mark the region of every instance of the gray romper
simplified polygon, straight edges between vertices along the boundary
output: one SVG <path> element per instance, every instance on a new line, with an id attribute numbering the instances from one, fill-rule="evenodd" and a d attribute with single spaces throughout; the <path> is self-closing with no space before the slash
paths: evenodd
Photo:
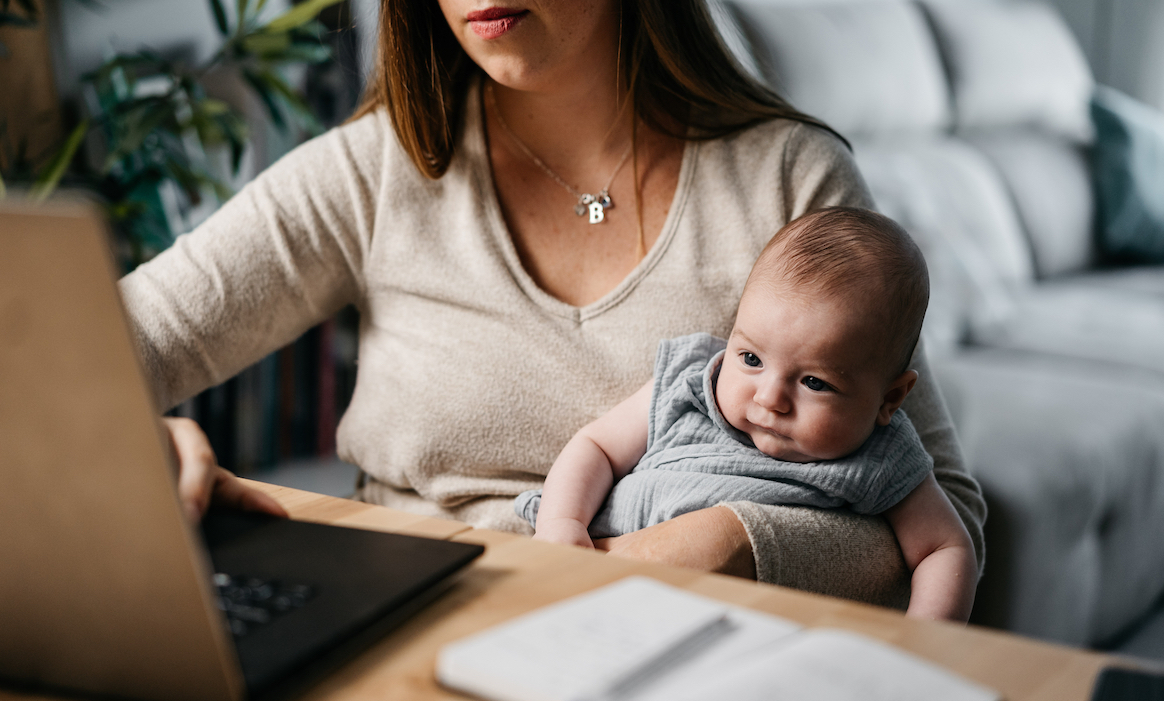
<path id="1" fill-rule="evenodd" d="M 877 426 L 867 441 L 853 454 L 834 460 L 806 463 L 787 462 L 770 457 L 756 449 L 748 436 L 727 423 L 714 401 L 714 388 L 727 341 L 702 333 L 661 341 L 658 347 L 649 416 L 647 449 L 639 464 L 615 486 L 588 528 L 592 538 L 617 536 L 654 525 L 686 513 L 733 501 L 832 508 L 846 507 L 859 514 L 877 514 L 891 508 L 918 486 L 931 471 L 933 464 L 905 412 L 898 410 L 888 426 Z M 521 493 L 515 501 L 515 511 L 534 526 L 541 497 L 541 489 Z"/>

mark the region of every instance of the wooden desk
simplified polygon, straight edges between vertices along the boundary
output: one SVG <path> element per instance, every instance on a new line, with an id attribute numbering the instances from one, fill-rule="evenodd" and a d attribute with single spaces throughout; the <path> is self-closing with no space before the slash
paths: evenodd
<path id="1" fill-rule="evenodd" d="M 1049 644 L 982 628 L 909 620 L 898 612 L 724 576 L 620 559 L 580 549 L 541 543 L 516 535 L 476 529 L 457 522 L 427 518 L 375 506 L 259 483 L 250 483 L 276 498 L 297 519 L 483 544 L 488 549 L 454 588 L 404 625 L 301 697 L 303 701 L 383 701 L 387 699 L 465 699 L 436 685 L 434 677 L 435 657 L 442 645 L 541 606 L 633 574 L 647 575 L 703 595 L 792 619 L 807 626 L 833 626 L 857 631 L 893 644 L 1000 691 L 1008 701 L 1088 701 L 1098 669 L 1119 660 L 1106 655 Z M 0 701 L 28 701 L 44 698 L 0 692 Z"/>

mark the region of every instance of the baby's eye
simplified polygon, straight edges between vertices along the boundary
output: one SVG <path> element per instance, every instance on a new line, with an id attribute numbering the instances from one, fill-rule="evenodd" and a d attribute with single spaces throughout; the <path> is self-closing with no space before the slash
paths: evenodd
<path id="1" fill-rule="evenodd" d="M 827 391 L 831 389 L 827 383 L 813 376 L 806 376 L 801 382 L 809 389 L 815 392 Z"/>
<path id="2" fill-rule="evenodd" d="M 762 364 L 760 359 L 754 354 L 750 352 L 741 353 L 744 364 L 750 367 L 760 367 Z"/>

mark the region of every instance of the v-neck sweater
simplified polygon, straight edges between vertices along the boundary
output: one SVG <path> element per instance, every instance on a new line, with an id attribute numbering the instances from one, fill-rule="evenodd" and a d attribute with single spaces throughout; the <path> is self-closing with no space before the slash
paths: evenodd
<path id="1" fill-rule="evenodd" d="M 606 296 L 583 307 L 572 306 L 542 291 L 523 266 L 503 218 L 493 182 L 478 86 L 472 87 L 455 155 L 445 176 L 427 180 L 407 158 L 384 111 L 374 112 L 297 147 L 251 182 L 195 231 L 120 281 L 124 302 L 160 407 L 168 407 L 227 379 L 351 303 L 360 315 L 357 383 L 336 437 L 340 457 L 361 467 L 369 478 L 360 496 L 369 501 L 495 529 L 530 532 L 511 507 L 515 495 L 540 485 L 559 451 L 576 431 L 650 380 L 658 340 L 701 331 L 727 337 L 748 271 L 764 245 L 783 224 L 809 211 L 829 205 L 872 206 L 871 199 L 844 144 L 829 133 L 795 121 L 775 119 L 714 141 L 686 143 L 676 190 L 660 236 L 640 264 Z M 742 503 L 729 504 L 750 534 L 760 579 L 868 600 L 901 604 L 903 564 L 891 532 L 881 519 Z M 969 528 L 981 560 L 985 508 L 978 485 L 965 473 L 953 426 L 920 356 L 921 379 L 904 405 L 935 462 L 935 474 Z"/>

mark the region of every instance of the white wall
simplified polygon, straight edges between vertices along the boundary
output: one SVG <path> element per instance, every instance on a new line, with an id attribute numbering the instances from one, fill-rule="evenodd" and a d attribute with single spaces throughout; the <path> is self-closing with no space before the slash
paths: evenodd
<path id="1" fill-rule="evenodd" d="M 76 104 L 79 100 L 82 75 L 99 67 L 113 53 L 129 53 L 148 48 L 165 57 L 195 64 L 209 59 L 221 46 L 222 38 L 216 26 L 208 0 L 102 0 L 98 3 L 85 4 L 77 0 L 47 0 L 46 14 L 53 52 L 53 66 L 58 92 L 62 100 Z M 208 76 L 205 82 L 208 92 L 233 104 L 245 113 L 252 136 L 252 147 L 248 148 L 239 177 L 233 181 L 238 187 L 295 144 L 271 127 L 260 102 L 236 76 L 220 73 Z M 263 16 L 276 16 L 290 6 L 289 0 L 268 0 Z M 230 14 L 236 3 L 224 0 L 223 5 Z"/>
<path id="2" fill-rule="evenodd" d="M 1164 109 L 1164 0 L 1050 0 L 1058 7 L 1073 30 L 1090 62 L 1097 81 L 1114 87 L 1160 109 Z"/>
<path id="3" fill-rule="evenodd" d="M 148 47 L 170 56 L 179 56 L 194 61 L 206 59 L 218 48 L 219 35 L 206 0 L 102 0 L 100 5 L 91 7 L 75 0 L 49 0 L 48 12 L 54 55 L 54 71 L 59 94 L 66 99 L 76 98 L 81 75 L 96 68 L 110 55 L 116 52 L 132 52 Z M 232 7 L 234 3 L 223 3 Z"/>
<path id="4" fill-rule="evenodd" d="M 351 0 L 351 8 L 354 26 L 356 30 L 359 44 L 360 67 L 362 82 L 366 84 L 366 78 L 370 73 L 377 54 L 378 36 L 378 24 L 380 0 Z"/>

